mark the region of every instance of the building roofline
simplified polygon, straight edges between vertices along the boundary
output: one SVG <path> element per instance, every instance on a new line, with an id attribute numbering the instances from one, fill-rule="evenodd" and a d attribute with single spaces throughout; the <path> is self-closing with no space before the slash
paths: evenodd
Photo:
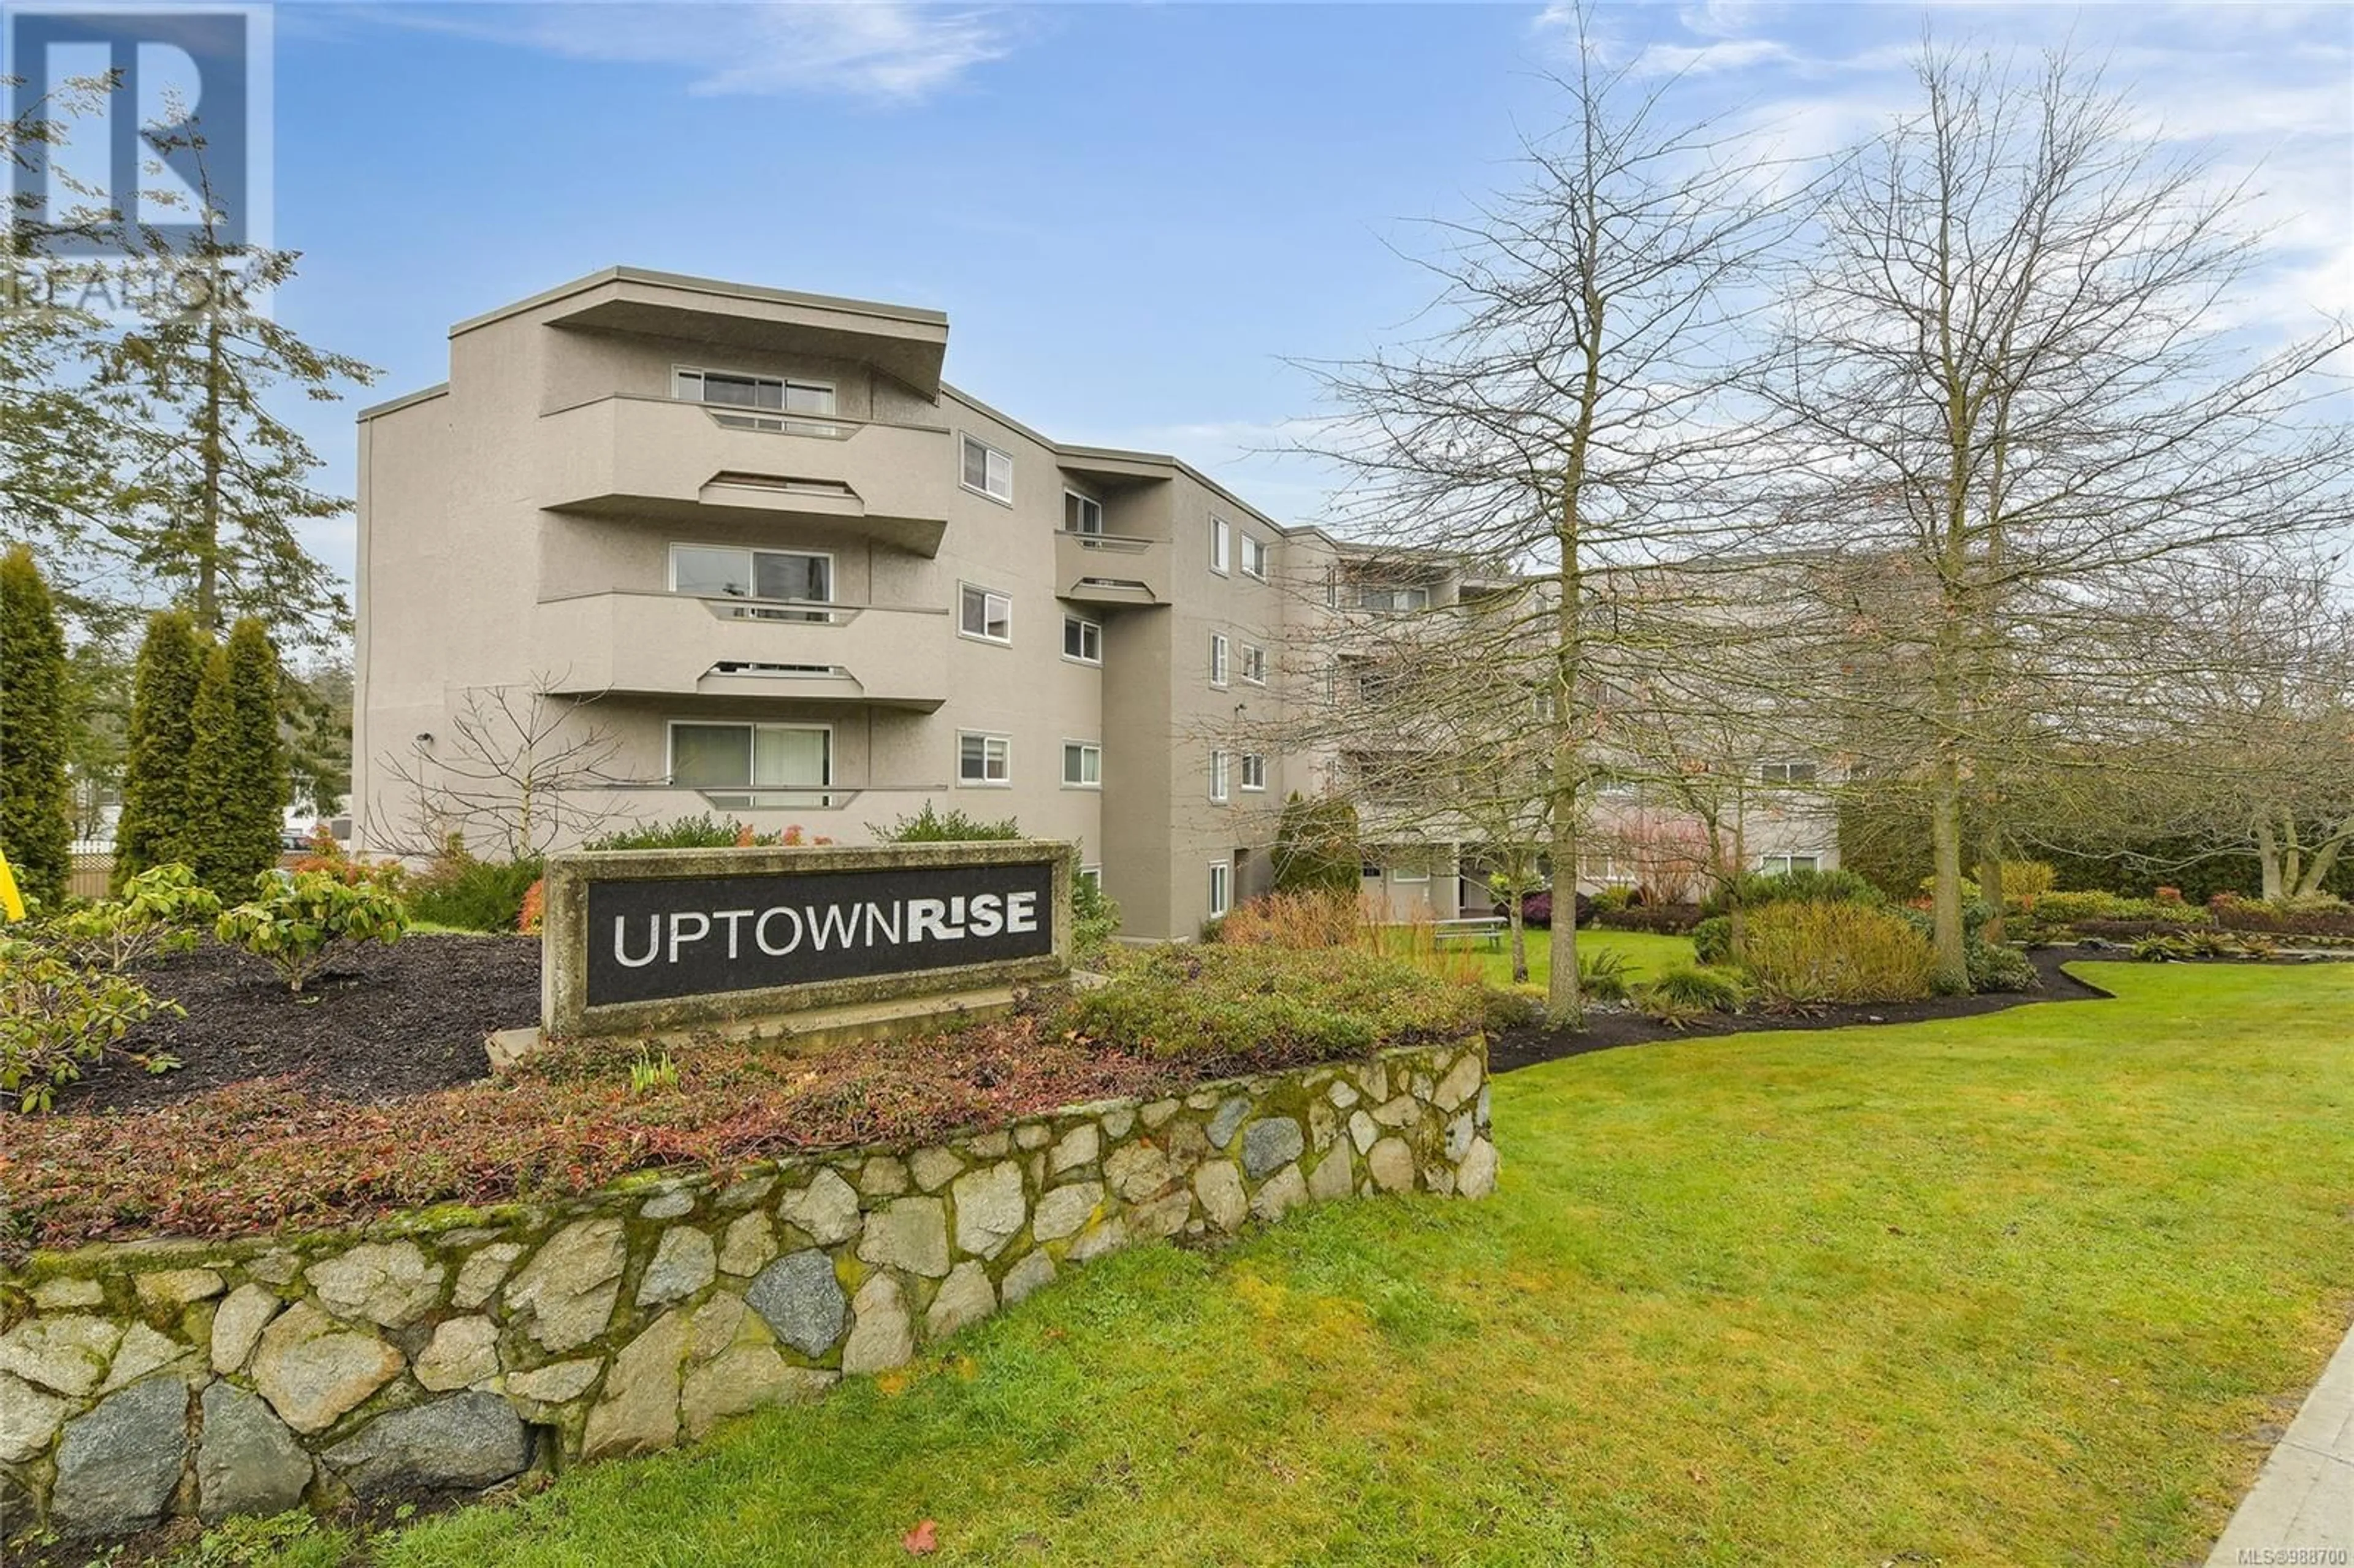
<path id="1" fill-rule="evenodd" d="M 446 381 L 360 408 L 355 416 L 356 422 L 365 422 L 447 395 L 450 390 L 450 383 Z"/>
<path id="2" fill-rule="evenodd" d="M 451 338 L 607 285 L 630 281 L 724 299 L 803 306 L 910 323 L 947 327 L 946 313 L 927 308 L 779 289 L 640 268 L 615 265 L 457 323 L 448 332 Z"/>

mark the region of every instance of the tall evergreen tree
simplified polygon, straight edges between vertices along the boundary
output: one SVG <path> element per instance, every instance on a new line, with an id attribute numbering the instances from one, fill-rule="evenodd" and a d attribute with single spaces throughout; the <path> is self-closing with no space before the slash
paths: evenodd
<path id="1" fill-rule="evenodd" d="M 241 898 L 251 891 L 253 878 L 277 863 L 289 786 L 287 767 L 278 726 L 277 654 L 259 617 L 239 620 L 227 641 L 214 648 L 206 664 L 194 705 L 189 793 L 194 814 L 192 864 L 200 882 L 225 898 Z"/>
<path id="2" fill-rule="evenodd" d="M 273 638 L 289 647 L 335 648 L 349 630 L 350 610 L 342 582 L 305 546 L 304 527 L 348 514 L 349 502 L 310 482 L 320 461 L 299 432 L 277 415 L 273 405 L 289 395 L 314 401 L 335 400 L 342 383 L 366 384 L 376 372 L 359 359 L 315 347 L 250 304 L 292 280 L 298 253 L 231 244 L 220 238 L 199 139 L 193 139 L 200 190 L 190 215 L 202 230 L 194 240 L 162 238 L 141 225 L 126 226 L 129 243 L 168 260 L 186 276 L 210 281 L 212 295 L 186 312 L 143 322 L 113 341 L 101 356 L 100 392 L 127 437 L 126 477 L 144 503 L 114 529 L 139 566 L 166 584 L 206 634 L 218 636 L 233 618 L 259 616 Z"/>
<path id="3" fill-rule="evenodd" d="M 18 544 L 0 557 L 0 853 L 6 854 L 20 889 L 52 903 L 64 897 L 70 863 L 69 800 L 67 785 L 66 645 L 51 596 L 29 546 Z"/>
<path id="4" fill-rule="evenodd" d="M 118 889 L 129 876 L 154 865 L 190 860 L 192 811 L 190 789 L 194 707 L 206 662 L 206 648 L 190 614 L 175 609 L 152 616 L 136 663 L 121 815 L 117 827 L 112 881 Z"/>

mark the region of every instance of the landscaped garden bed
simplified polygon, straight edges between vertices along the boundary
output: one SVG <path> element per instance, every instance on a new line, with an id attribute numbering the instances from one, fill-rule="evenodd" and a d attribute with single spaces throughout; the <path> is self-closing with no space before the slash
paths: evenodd
<path id="1" fill-rule="evenodd" d="M 123 1053 L 101 1059 L 56 1096 L 59 1111 L 149 1108 L 234 1083 L 285 1075 L 299 1076 L 310 1091 L 334 1099 L 376 1102 L 466 1084 L 486 1076 L 485 1033 L 536 1021 L 540 1006 L 540 943 L 510 936 L 413 935 L 396 944 L 342 944 L 297 999 L 270 968 L 208 936 L 188 952 L 154 954 L 129 971 L 157 999 L 179 1004 L 185 1015 L 161 1013 L 134 1027 L 122 1038 Z M 180 1065 L 167 1074 L 144 1073 L 129 1054 L 167 1052 Z"/>

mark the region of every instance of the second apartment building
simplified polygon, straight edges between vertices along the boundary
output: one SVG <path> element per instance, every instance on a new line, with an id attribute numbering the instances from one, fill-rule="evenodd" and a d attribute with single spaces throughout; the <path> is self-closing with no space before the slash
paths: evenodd
<path id="1" fill-rule="evenodd" d="M 599 788 L 569 792 L 576 823 L 652 821 L 709 811 L 770 831 L 790 824 L 850 843 L 928 801 L 1077 843 L 1137 936 L 1182 936 L 1267 880 L 1265 850 L 1285 790 L 1314 789 L 1307 766 L 1220 738 L 1262 727 L 1273 711 L 1278 630 L 1304 597 L 1285 587 L 1327 572 L 1336 546 L 1311 530 L 1288 530 L 1173 458 L 1059 444 L 942 382 L 949 323 L 936 312 L 614 268 L 459 324 L 451 333 L 448 382 L 364 411 L 360 425 L 355 810 L 364 844 L 412 847 L 429 824 L 414 784 L 468 770 L 466 726 L 492 697 L 562 715 L 557 746 L 593 733 Z"/>

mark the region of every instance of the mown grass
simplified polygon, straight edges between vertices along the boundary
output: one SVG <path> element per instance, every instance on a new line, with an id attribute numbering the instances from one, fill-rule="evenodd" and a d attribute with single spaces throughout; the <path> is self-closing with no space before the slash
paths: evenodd
<path id="1" fill-rule="evenodd" d="M 1493 1111 L 1506 1173 L 1491 1202 L 1362 1201 L 1308 1213 L 1214 1255 L 1154 1245 L 1093 1265 L 899 1375 L 851 1384 L 822 1404 L 756 1416 L 688 1452 L 586 1470 L 517 1505 L 472 1508 L 369 1543 L 384 1567 L 888 1563 L 919 1520 L 938 1520 L 940 1563 L 2173 1564 L 2199 1561 L 2263 1454 L 2251 1436 L 2317 1374 L 2354 1298 L 2354 968 L 2103 967 L 2084 971 L 2121 997 L 1903 1027 L 1708 1038 L 1590 1054 L 1498 1079 Z"/>
<path id="2" fill-rule="evenodd" d="M 1587 927 L 1577 931 L 1577 945 L 1581 956 L 1606 952 L 1620 955 L 1629 982 L 1646 981 L 1670 967 L 1692 964 L 1696 959 L 1690 938 Z M 1512 982 L 1509 933 L 1500 940 L 1500 952 L 1479 948 L 1470 949 L 1481 963 L 1481 978 L 1493 986 L 1508 986 Z M 1550 980 L 1550 931 L 1532 929 L 1526 934 L 1531 986 L 1543 990 Z"/>

